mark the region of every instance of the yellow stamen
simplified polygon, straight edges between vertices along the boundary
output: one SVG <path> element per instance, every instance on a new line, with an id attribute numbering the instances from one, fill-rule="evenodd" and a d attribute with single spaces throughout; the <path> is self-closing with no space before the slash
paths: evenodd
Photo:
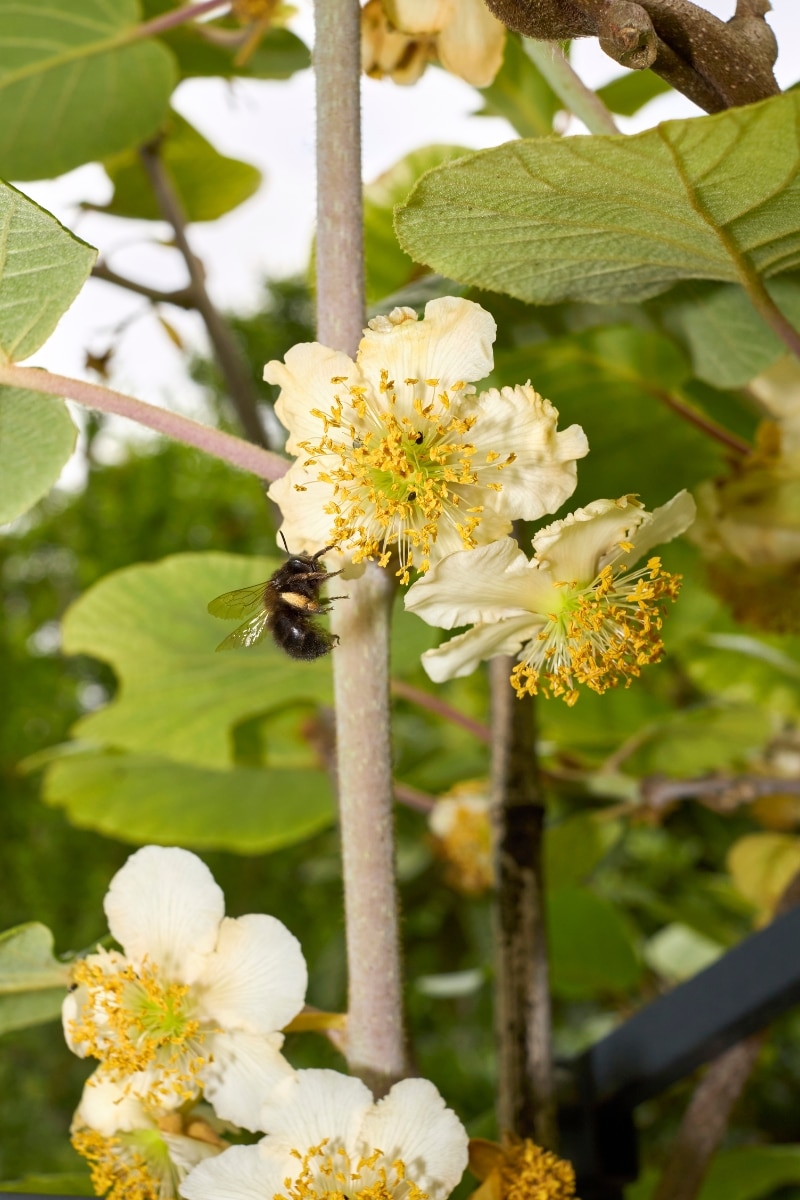
<path id="1" fill-rule="evenodd" d="M 167 1150 L 156 1131 L 140 1130 L 133 1134 L 121 1133 L 107 1138 L 89 1127 L 73 1131 L 71 1137 L 72 1145 L 78 1153 L 87 1160 L 90 1169 L 92 1185 L 96 1195 L 105 1197 L 109 1200 L 172 1200 L 177 1194 L 177 1181 Z M 148 1161 L 155 1155 L 154 1162 Z"/>
<path id="2" fill-rule="evenodd" d="M 295 1149 L 290 1153 L 301 1162 L 301 1170 L 294 1182 L 289 1178 L 284 1180 L 284 1192 L 275 1194 L 274 1200 L 396 1200 L 428 1200 L 428 1195 L 406 1176 L 406 1166 L 402 1160 L 386 1161 L 382 1150 L 376 1148 L 368 1155 L 354 1160 L 343 1147 L 329 1145 L 329 1138 L 303 1153 Z"/>
<path id="3" fill-rule="evenodd" d="M 575 1194 L 575 1176 L 572 1166 L 549 1151 L 542 1149 L 529 1140 L 520 1141 L 506 1137 L 503 1148 L 505 1153 L 500 1171 L 501 1182 L 499 1193 L 503 1200 L 572 1200 Z"/>

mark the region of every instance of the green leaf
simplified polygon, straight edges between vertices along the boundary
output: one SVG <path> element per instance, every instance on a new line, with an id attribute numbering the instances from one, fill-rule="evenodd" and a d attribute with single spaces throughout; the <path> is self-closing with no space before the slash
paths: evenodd
<path id="1" fill-rule="evenodd" d="M 562 106 L 557 96 L 526 53 L 518 36 L 508 33 L 506 40 L 503 64 L 492 84 L 480 91 L 484 104 L 476 115 L 504 117 L 522 138 L 552 135 L 554 115 Z"/>
<path id="2" fill-rule="evenodd" d="M 648 966 L 670 983 L 682 982 L 709 966 L 725 952 L 725 946 L 681 922 L 672 922 L 649 939 L 645 947 L 644 956 Z"/>
<path id="3" fill-rule="evenodd" d="M 597 90 L 597 95 L 611 112 L 630 117 L 652 99 L 671 90 L 670 84 L 650 70 L 633 70 Z"/>
<path id="4" fill-rule="evenodd" d="M 578 466 L 578 488 L 568 502 L 570 510 L 603 496 L 612 497 L 637 492 L 649 508 L 665 502 L 679 490 L 719 472 L 725 460 L 717 444 L 669 408 L 668 400 L 691 371 L 683 352 L 666 337 L 626 326 L 592 328 L 584 333 L 498 352 L 493 377 L 506 386 L 530 379 L 537 390 L 558 406 L 561 428 L 575 422 L 583 426 L 589 441 L 590 453 Z"/>
<path id="5" fill-rule="evenodd" d="M 57 961 L 53 954 L 53 935 L 47 927 L 38 923 L 27 923 L 0 934 L 0 1033 L 32 1026 L 57 1018 L 70 983 L 70 966 Z"/>
<path id="6" fill-rule="evenodd" d="M 9 1192 L 43 1194 L 51 1194 L 59 1196 L 92 1196 L 96 1194 L 92 1186 L 90 1173 L 81 1171 L 36 1175 L 27 1175 L 21 1179 L 0 1182 L 0 1192 Z"/>
<path id="7" fill-rule="evenodd" d="M 74 449 L 77 432 L 63 400 L 19 389 L 0 387 L 0 525 L 16 518 L 31 507 L 46 494 L 56 481 Z"/>
<path id="8" fill-rule="evenodd" d="M 636 985 L 641 973 L 641 966 L 627 926 L 614 905 L 586 890 L 574 888 L 553 890 L 548 899 L 548 934 L 550 942 L 550 964 L 554 992 L 566 999 L 583 999 L 625 991 Z"/>
<path id="9" fill-rule="evenodd" d="M 763 708 L 743 705 L 728 707 L 709 707 L 689 709 L 677 712 L 670 718 L 659 723 L 649 737 L 628 762 L 628 769 L 639 775 L 661 773 L 676 777 L 685 777 L 737 767 L 741 768 L 764 747 L 774 731 L 774 721 Z"/>
<path id="10" fill-rule="evenodd" d="M 166 124 L 164 138 L 160 145 L 162 163 L 179 199 L 188 220 L 192 222 L 214 220 L 240 205 L 257 191 L 262 179 L 261 173 L 252 165 L 220 154 L 203 136 L 178 114 L 172 111 Z M 100 211 L 123 217 L 155 220 L 163 218 L 136 150 L 129 150 L 106 160 L 103 164 L 114 186 L 114 194 L 107 205 L 97 207 Z"/>
<path id="11" fill-rule="evenodd" d="M 278 560 L 209 553 L 175 555 L 154 564 L 139 564 L 110 574 L 87 592 L 67 611 L 63 628 L 64 649 L 67 654 L 87 653 L 110 663 L 120 680 L 119 695 L 109 706 L 78 721 L 75 731 L 80 737 L 143 754 L 156 754 L 199 767 L 222 768 L 233 763 L 232 727 L 246 717 L 281 709 L 302 701 L 331 702 L 330 664 L 324 659 L 314 662 L 295 662 L 278 649 L 269 638 L 250 650 L 215 652 L 215 648 L 233 627 L 208 615 L 207 603 L 221 593 L 266 580 L 279 565 Z"/>
<path id="12" fill-rule="evenodd" d="M 0 182 L 0 360 L 7 362 L 21 361 L 33 354 L 47 339 L 88 278 L 97 254 L 93 248 L 69 232 L 49 213 L 11 186 Z"/>
<path id="13" fill-rule="evenodd" d="M 574 887 L 582 883 L 620 838 L 621 834 L 620 822 L 600 821 L 593 813 L 578 813 L 546 829 L 545 844 L 545 878 L 548 888 L 557 889 Z"/>
<path id="14" fill-rule="evenodd" d="M 153 40 L 136 42 L 131 36 L 141 17 L 138 0 L 35 0 L 21 5 L 18 0 L 0 0 L 0 100 L 5 116 L 0 128 L 0 174 L 8 178 L 33 179 L 53 176 L 143 142 L 155 134 L 165 115 L 177 75 L 173 58 L 167 48 Z"/>
<path id="15" fill-rule="evenodd" d="M 770 1196 L 778 1190 L 800 1184 L 800 1145 L 748 1145 L 720 1151 L 712 1160 L 708 1173 L 698 1195 L 698 1200 L 758 1200 Z M 626 1190 L 626 1200 L 651 1200 L 658 1178 L 658 1171 L 651 1169 L 644 1173 L 637 1182 Z"/>
<path id="16" fill-rule="evenodd" d="M 405 200 L 417 180 L 429 169 L 469 153 L 467 149 L 456 146 L 433 145 L 411 152 L 364 189 L 364 216 L 367 298 L 369 303 L 374 303 L 413 282 L 419 276 L 419 268 L 399 247 L 393 226 L 393 215 L 395 206 Z"/>
<path id="17" fill-rule="evenodd" d="M 262 854 L 302 840 L 331 823 L 334 812 L 328 775 L 316 769 L 257 769 L 242 767 L 225 770 L 205 769 L 145 754 L 88 753 L 70 756 L 52 764 L 46 772 L 43 795 L 48 804 L 63 808 L 73 824 L 131 844 L 178 844 L 197 850 L 223 850 L 245 854 Z"/>
<path id="18" fill-rule="evenodd" d="M 800 261 L 800 177 L 795 125 L 800 111 L 800 94 L 784 94 L 754 105 L 704 117 L 667 122 L 637 135 L 533 140 L 510 143 L 442 166 L 422 178 L 395 219 L 400 243 L 413 258 L 455 278 L 542 305 L 569 299 L 597 302 L 640 301 L 656 295 L 682 279 L 701 278 L 740 284 L 747 273 L 769 276 L 795 268 Z"/>
<path id="19" fill-rule="evenodd" d="M 786 350 L 785 345 L 757 314 L 743 289 L 736 285 L 693 281 L 681 284 L 648 304 L 661 323 L 686 346 L 691 356 L 695 375 L 718 388 L 740 388 L 773 364 Z M 790 321 L 800 328 L 800 274 L 786 274 L 766 283 L 767 290 L 777 305 Z"/>

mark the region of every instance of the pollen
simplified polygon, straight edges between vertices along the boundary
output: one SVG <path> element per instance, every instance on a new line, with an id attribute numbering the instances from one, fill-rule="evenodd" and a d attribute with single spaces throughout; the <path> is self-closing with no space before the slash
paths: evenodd
<path id="1" fill-rule="evenodd" d="M 70 1024 L 72 1038 L 85 1055 L 99 1059 L 108 1073 L 120 1079 L 137 1072 L 149 1070 L 154 1078 L 146 1101 L 157 1106 L 170 1094 L 176 1093 L 184 1099 L 194 1098 L 200 1089 L 198 1075 L 207 1062 L 201 1051 L 205 1033 L 193 1011 L 194 1001 L 186 984 L 164 980 L 156 966 L 145 961 L 137 968 L 121 955 L 102 951 L 81 961 L 73 970 L 73 982 L 85 990 L 85 998 L 77 1019 Z"/>
<path id="2" fill-rule="evenodd" d="M 559 589 L 558 602 L 540 633 L 525 649 L 525 655 L 512 672 L 510 680 L 519 697 L 529 694 L 562 697 L 568 705 L 573 706 L 579 698 L 578 685 L 583 685 L 600 694 L 621 684 L 627 687 L 640 673 L 642 667 L 659 661 L 664 649 L 661 633 L 666 600 L 676 600 L 682 577 L 663 571 L 659 557 L 653 557 L 639 571 L 627 572 L 624 567 L 606 566 L 588 587 L 581 588 L 575 583 L 556 583 Z"/>
<path id="3" fill-rule="evenodd" d="M 520 1140 L 507 1137 L 504 1142 L 504 1153 L 500 1174 L 499 1194 L 503 1200 L 572 1200 L 575 1194 L 575 1176 L 572 1166 L 549 1151 L 542 1149 L 529 1140 Z"/>
<path id="4" fill-rule="evenodd" d="M 474 548 L 483 510 L 476 488 L 501 489 L 500 473 L 516 456 L 492 450 L 479 451 L 470 436 L 479 416 L 459 416 L 450 410 L 454 399 L 469 386 L 461 380 L 442 390 L 437 379 L 406 378 L 400 384 L 383 368 L 376 396 L 364 386 L 347 385 L 341 377 L 331 378 L 332 398 L 329 410 L 311 410 L 321 426 L 318 436 L 299 444 L 306 456 L 304 465 L 334 491 L 325 508 L 332 520 L 330 542 L 349 551 L 355 563 L 371 558 L 386 566 L 394 555 L 399 565 L 397 576 L 408 584 L 411 570 L 421 573 L 428 568 L 433 545 L 444 525 L 458 533 L 463 548 Z"/>
<path id="5" fill-rule="evenodd" d="M 274 1200 L 428 1200 L 428 1194 L 422 1191 L 407 1175 L 405 1163 L 401 1160 L 388 1161 L 382 1151 L 376 1148 L 368 1155 L 353 1158 L 343 1147 L 333 1145 L 328 1138 L 303 1154 L 296 1149 L 291 1152 L 301 1163 L 301 1170 L 294 1181 L 287 1178 L 284 1182 L 285 1192 L 275 1194 Z"/>

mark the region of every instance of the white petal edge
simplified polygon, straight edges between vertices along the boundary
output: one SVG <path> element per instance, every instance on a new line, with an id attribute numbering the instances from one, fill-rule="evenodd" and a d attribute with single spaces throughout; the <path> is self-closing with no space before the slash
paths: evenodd
<path id="1" fill-rule="evenodd" d="M 356 1078 L 326 1069 L 307 1069 L 296 1072 L 293 1078 L 278 1086 L 262 1107 L 261 1119 L 269 1134 L 262 1144 L 265 1151 L 295 1149 L 303 1153 L 326 1138 L 340 1139 L 349 1152 L 355 1151 L 359 1132 L 366 1114 L 373 1104 L 373 1097 L 366 1085 Z"/>
<path id="2" fill-rule="evenodd" d="M 242 1029 L 253 1033 L 266 1034 L 282 1029 L 303 1007 L 308 980 L 307 969 L 299 941 L 277 918 L 264 914 L 250 914 L 237 918 L 226 918 L 221 922 L 216 948 L 206 959 L 195 981 L 201 1013 L 224 1029 Z"/>
<path id="3" fill-rule="evenodd" d="M 310 411 L 315 408 L 329 413 L 336 393 L 346 398 L 346 384 L 334 385 L 331 379 L 343 377 L 353 383 L 359 382 L 356 366 L 346 354 L 331 349 L 317 342 L 296 344 L 287 352 L 284 362 L 273 360 L 267 363 L 264 369 L 264 380 L 282 388 L 275 406 L 275 413 L 289 432 L 286 449 L 289 454 L 304 454 L 298 443 L 305 440 L 317 441 L 324 431 L 323 422 Z"/>
<path id="4" fill-rule="evenodd" d="M 408 1079 L 394 1085 L 386 1097 L 379 1101 L 366 1116 L 362 1127 L 360 1151 L 367 1155 L 375 1148 L 380 1148 L 390 1163 L 401 1158 L 405 1164 L 407 1176 L 434 1200 L 448 1196 L 461 1178 L 467 1165 L 468 1153 L 468 1138 L 463 1125 L 455 1113 L 448 1108 L 435 1086 L 426 1079 Z"/>
<path id="5" fill-rule="evenodd" d="M 634 496 L 624 496 L 616 500 L 604 499 L 595 501 L 538 531 L 533 540 L 533 545 L 538 561 L 545 565 L 555 581 L 587 585 L 594 580 L 603 566 L 621 555 L 620 542 L 631 541 L 636 530 L 647 517 L 642 504 Z"/>
<path id="6" fill-rule="evenodd" d="M 448 629 L 489 620 L 496 621 L 528 612 L 526 578 L 530 568 L 527 558 L 514 539 L 504 538 L 475 549 L 455 552 L 435 563 L 426 575 L 411 586 L 405 596 L 405 608 L 432 625 Z"/>
<path id="7" fill-rule="evenodd" d="M 202 1071 L 204 1094 L 219 1117 L 253 1132 L 265 1130 L 262 1120 L 262 1105 L 275 1089 L 295 1074 L 280 1051 L 284 1038 L 279 1034 L 266 1035 L 235 1031 L 207 1035 L 206 1045 L 211 1061 Z"/>
<path id="8" fill-rule="evenodd" d="M 643 522 L 631 539 L 633 546 L 630 559 L 632 563 L 647 554 L 656 546 L 670 541 L 687 530 L 695 520 L 697 511 L 695 501 L 688 491 L 682 490 L 664 505 L 654 510 L 650 520 Z"/>
<path id="9" fill-rule="evenodd" d="M 96 1070 L 89 1078 L 84 1086 L 82 1096 L 74 1118 L 74 1125 L 86 1125 L 108 1138 L 118 1131 L 128 1131 L 155 1127 L 155 1121 L 149 1116 L 140 1100 L 134 1096 L 126 1093 L 126 1089 L 119 1083 L 111 1079 L 100 1070 Z"/>
<path id="10" fill-rule="evenodd" d="M 224 915 L 224 896 L 207 866 L 196 855 L 176 847 L 147 846 L 133 854 L 112 880 L 104 904 L 110 930 L 135 965 L 140 965 L 145 956 L 174 976 L 190 983 L 197 956 L 210 952 L 214 947 L 220 922 Z"/>
<path id="11" fill-rule="evenodd" d="M 517 617 L 491 624 L 477 624 L 470 630 L 451 639 L 437 648 L 424 652 L 421 657 L 422 666 L 430 678 L 436 683 L 470 674 L 484 661 L 500 655 L 516 655 L 522 646 L 534 637 L 545 622 L 545 617 L 539 618 L 533 614 L 527 614 L 523 617 Z"/>
<path id="12" fill-rule="evenodd" d="M 206 1160 L 194 1168 L 179 1185 L 179 1193 L 188 1200 L 270 1200 L 283 1182 L 278 1178 L 273 1164 L 265 1163 L 258 1146 L 233 1146 L 214 1158 Z"/>

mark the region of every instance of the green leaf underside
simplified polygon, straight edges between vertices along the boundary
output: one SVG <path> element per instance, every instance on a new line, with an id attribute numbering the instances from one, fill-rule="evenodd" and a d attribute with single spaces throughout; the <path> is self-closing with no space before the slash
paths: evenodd
<path id="1" fill-rule="evenodd" d="M 320 770 L 235 768 L 230 770 L 210 770 L 144 754 L 93 753 L 65 758 L 51 765 L 46 774 L 43 793 L 46 803 L 65 809 L 72 824 L 130 843 L 177 844 L 197 850 L 222 850 L 259 855 L 299 841 L 329 825 L 334 814 L 329 778 Z"/>
<path id="2" fill-rule="evenodd" d="M 723 465 L 724 449 L 669 408 L 665 397 L 678 390 L 691 371 L 682 350 L 664 336 L 624 326 L 613 326 L 502 352 L 497 355 L 494 374 L 504 386 L 530 379 L 538 392 L 552 400 L 559 411 L 561 429 L 575 422 L 583 426 L 589 440 L 590 454 L 578 464 L 578 488 L 563 508 L 569 512 L 601 496 L 614 497 L 629 493 L 639 494 L 648 508 L 664 503 L 676 492 L 716 473 Z"/>
<path id="3" fill-rule="evenodd" d="M 395 218 L 400 242 L 409 255 L 446 275 L 534 303 L 550 304 L 569 299 L 601 303 L 645 300 L 683 279 L 695 278 L 740 283 L 754 275 L 772 276 L 800 265 L 800 155 L 797 130 L 800 94 L 787 94 L 711 116 L 667 122 L 636 136 L 578 137 L 513 142 L 437 168 L 421 180 Z"/>
<path id="4" fill-rule="evenodd" d="M 302 702 L 331 702 L 330 664 L 324 659 L 309 663 L 292 660 L 274 645 L 270 634 L 255 648 L 215 653 L 215 648 L 238 624 L 215 619 L 207 613 L 207 603 L 222 593 L 267 580 L 282 560 L 209 553 L 176 555 L 154 564 L 140 564 L 110 574 L 89 590 L 68 610 L 63 624 L 64 651 L 69 654 L 88 653 L 111 664 L 121 684 L 117 698 L 108 706 L 79 720 L 74 732 L 87 739 L 142 754 L 156 754 L 199 767 L 222 768 L 233 764 L 232 727 L 243 719 Z"/>
<path id="5" fill-rule="evenodd" d="M 69 982 L 69 967 L 57 961 L 53 954 L 53 936 L 49 929 L 41 924 L 32 922 L 9 930 L 0 935 L 0 1034 L 17 1029 L 27 1028 L 58 1017 Z"/>
<path id="6" fill-rule="evenodd" d="M 578 888 L 555 889 L 548 898 L 548 934 L 551 950 L 551 972 L 554 992 L 563 998 L 578 999 L 623 992 L 635 985 L 641 973 L 641 967 L 625 922 L 610 901 Z"/>
<path id="7" fill-rule="evenodd" d="M 63 400 L 18 389 L 0 387 L 0 524 L 11 521 L 29 509 L 51 489 L 74 449 L 77 432 Z"/>
<path id="8" fill-rule="evenodd" d="M 160 147 L 162 162 L 178 196 L 187 219 L 192 222 L 214 220 L 235 208 L 255 193 L 261 182 L 261 173 L 253 165 L 220 154 L 205 138 L 176 112 L 171 112 Z M 123 217 L 153 220 L 164 219 L 136 151 L 130 150 L 107 160 L 103 164 L 114 186 L 114 193 L 108 205 L 98 207 L 100 211 Z"/>
<path id="9" fill-rule="evenodd" d="M 0 182 L 0 360 L 7 362 L 21 361 L 33 354 L 48 338 L 77 295 L 90 273 L 97 253 L 93 248 L 69 232 L 54 217 L 10 185 Z"/>
<path id="10" fill-rule="evenodd" d="M 125 44 L 141 17 L 137 0 L 45 0 L 24 4 L 17 0 L 0 0 L 0 102 L 5 117 L 0 125 L 0 175 L 18 180 L 55 176 L 88 161 L 100 159 L 153 137 L 164 117 L 177 74 L 171 52 L 154 40 Z"/>

